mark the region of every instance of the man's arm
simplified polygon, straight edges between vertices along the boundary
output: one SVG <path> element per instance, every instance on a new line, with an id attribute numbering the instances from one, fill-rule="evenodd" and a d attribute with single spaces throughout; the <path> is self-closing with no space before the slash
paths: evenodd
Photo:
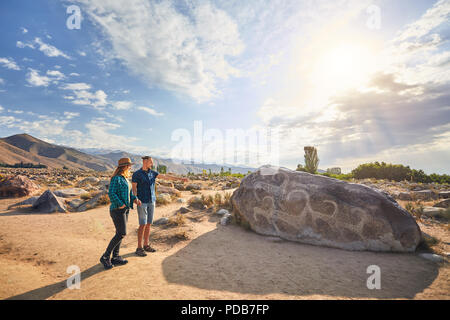
<path id="1" fill-rule="evenodd" d="M 165 180 L 170 180 L 174 181 L 179 180 L 184 181 L 188 181 L 188 179 L 187 178 L 179 177 L 174 176 L 166 174 L 158 174 L 157 178 L 159 178 Z"/>
<path id="2" fill-rule="evenodd" d="M 137 182 L 132 182 L 132 190 L 133 194 L 137 197 Z"/>

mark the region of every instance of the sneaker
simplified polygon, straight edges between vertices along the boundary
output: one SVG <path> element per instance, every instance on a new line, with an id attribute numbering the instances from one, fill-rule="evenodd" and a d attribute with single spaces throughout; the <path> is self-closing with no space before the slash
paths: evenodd
<path id="1" fill-rule="evenodd" d="M 156 250 L 149 245 L 145 245 L 143 248 L 145 251 L 150 252 L 155 252 Z"/>
<path id="2" fill-rule="evenodd" d="M 116 256 L 118 257 L 113 257 L 111 260 L 111 264 L 115 266 L 116 265 L 124 265 L 128 263 L 128 260 L 123 259 L 121 256 Z"/>
<path id="3" fill-rule="evenodd" d="M 100 259 L 100 261 L 103 265 L 106 270 L 109 269 L 113 268 L 113 266 L 110 259 L 108 257 L 104 256 L 103 255 Z"/>
<path id="4" fill-rule="evenodd" d="M 144 250 L 143 248 L 137 248 L 135 254 L 136 252 L 136 255 L 144 257 L 147 256 L 147 255 Z"/>

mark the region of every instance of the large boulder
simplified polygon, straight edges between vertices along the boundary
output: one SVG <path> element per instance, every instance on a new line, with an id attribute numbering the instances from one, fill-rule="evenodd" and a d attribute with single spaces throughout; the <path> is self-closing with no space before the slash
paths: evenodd
<path id="1" fill-rule="evenodd" d="M 392 251 L 399 252 L 414 252 L 421 239 L 421 231 L 414 218 L 391 197 L 366 186 L 347 182 L 323 176 L 271 166 L 264 166 L 243 179 L 239 187 L 233 194 L 231 199 L 236 220 L 247 222 L 252 230 L 261 234 L 279 237 L 288 240 L 317 245 L 321 245 L 351 250 Z"/>
<path id="2" fill-rule="evenodd" d="M 0 182 L 0 197 L 21 197 L 30 195 L 39 190 L 39 187 L 27 177 L 22 175 L 15 176 L 10 176 Z"/>
<path id="3" fill-rule="evenodd" d="M 174 188 L 161 185 L 157 187 L 157 192 L 160 193 L 166 193 L 172 196 L 180 197 L 181 195 L 181 194 L 178 190 Z"/>
<path id="4" fill-rule="evenodd" d="M 63 200 L 56 196 L 52 191 L 48 190 L 47 189 L 33 204 L 33 210 L 38 212 L 45 213 L 50 213 L 59 212 L 63 213 L 67 212 L 66 207 Z"/>
<path id="5" fill-rule="evenodd" d="M 101 191 L 92 198 L 89 200 L 78 206 L 76 209 L 77 212 L 82 212 L 99 206 L 108 204 L 109 202 L 108 193 L 105 191 Z"/>

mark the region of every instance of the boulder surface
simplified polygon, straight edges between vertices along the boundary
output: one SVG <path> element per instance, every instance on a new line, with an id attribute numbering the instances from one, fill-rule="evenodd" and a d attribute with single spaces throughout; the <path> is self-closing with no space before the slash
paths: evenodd
<path id="1" fill-rule="evenodd" d="M 22 175 L 18 175 L 16 176 L 10 176 L 0 182 L 0 196 L 5 197 L 20 197 L 27 196 L 32 194 L 40 188 L 28 178 Z"/>
<path id="2" fill-rule="evenodd" d="M 391 197 L 364 185 L 346 182 L 323 176 L 267 165 L 260 168 L 243 179 L 239 187 L 233 194 L 231 200 L 237 220 L 246 221 L 252 230 L 263 235 L 276 236 L 288 240 L 317 245 L 321 245 L 350 250 L 359 250 L 405 252 L 414 252 L 421 239 L 421 231 L 414 218 Z"/>

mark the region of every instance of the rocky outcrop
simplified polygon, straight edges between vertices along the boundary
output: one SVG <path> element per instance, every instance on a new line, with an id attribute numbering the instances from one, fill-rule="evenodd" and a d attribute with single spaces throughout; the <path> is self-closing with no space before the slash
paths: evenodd
<path id="1" fill-rule="evenodd" d="M 38 212 L 45 213 L 50 213 L 59 212 L 63 213 L 67 212 L 66 207 L 63 201 L 55 195 L 52 191 L 48 190 L 47 189 L 33 204 L 33 210 Z"/>
<path id="2" fill-rule="evenodd" d="M 317 245 L 321 245 L 351 250 L 391 251 L 400 252 L 414 252 L 421 239 L 421 232 L 413 217 L 405 210 L 401 208 L 393 198 L 364 185 L 350 183 L 327 177 L 276 167 L 264 166 L 243 179 L 239 187 L 233 194 L 231 199 L 236 220 L 247 222 L 252 230 L 261 234 L 279 237 L 288 240 Z"/>
<path id="3" fill-rule="evenodd" d="M 22 175 L 15 176 L 10 176 L 0 182 L 0 197 L 21 197 L 30 195 L 39 190 L 39 187 L 28 178 Z"/>

